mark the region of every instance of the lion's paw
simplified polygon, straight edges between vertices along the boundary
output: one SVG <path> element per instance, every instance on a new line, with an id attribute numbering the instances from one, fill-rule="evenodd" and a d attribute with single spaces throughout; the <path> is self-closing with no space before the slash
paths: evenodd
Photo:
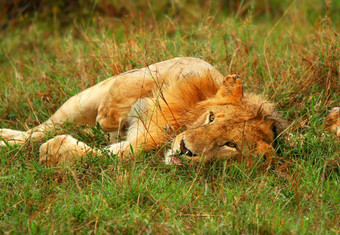
<path id="1" fill-rule="evenodd" d="M 229 98 L 231 100 L 229 101 L 238 102 L 242 98 L 243 94 L 242 82 L 241 81 L 239 76 L 235 74 L 231 75 L 229 75 L 224 78 L 223 84 L 225 91 L 223 92 L 225 96 Z"/>
<path id="2" fill-rule="evenodd" d="M 225 81 L 231 84 L 235 84 L 237 78 L 238 79 L 241 77 L 239 75 L 233 74 L 232 75 L 228 75 L 225 77 Z"/>
<path id="3" fill-rule="evenodd" d="M 89 146 L 82 142 L 77 140 L 69 135 L 59 135 L 49 140 L 45 143 L 41 145 L 40 150 L 40 162 L 45 165 L 50 166 L 55 166 L 67 163 L 71 163 L 80 158 L 87 155 L 92 150 Z"/>
<path id="4" fill-rule="evenodd" d="M 326 123 L 326 129 L 334 133 L 339 137 L 340 137 L 340 107 L 334 107 L 327 116 L 325 121 Z"/>

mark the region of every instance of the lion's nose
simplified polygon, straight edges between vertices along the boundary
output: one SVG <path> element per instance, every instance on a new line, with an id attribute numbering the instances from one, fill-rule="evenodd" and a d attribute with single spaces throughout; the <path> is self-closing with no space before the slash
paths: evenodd
<path id="1" fill-rule="evenodd" d="M 187 148 L 185 144 L 184 139 L 182 139 L 180 145 L 180 147 L 181 153 L 179 154 L 183 155 L 183 154 L 188 156 L 191 157 L 198 156 L 192 152 L 192 151 Z"/>

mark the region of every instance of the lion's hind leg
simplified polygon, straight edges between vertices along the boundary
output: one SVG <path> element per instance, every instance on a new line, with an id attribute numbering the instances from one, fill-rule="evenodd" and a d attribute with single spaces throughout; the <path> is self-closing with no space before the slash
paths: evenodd
<path id="1" fill-rule="evenodd" d="M 41 139 L 46 135 L 42 132 L 44 131 L 34 131 L 30 130 L 26 131 L 21 131 L 9 129 L 0 129 L 0 147 L 1 147 L 9 145 L 19 144 L 21 145 L 27 142 L 28 139 L 39 140 Z"/>
<path id="2" fill-rule="evenodd" d="M 0 147 L 2 146 L 6 146 L 5 140 L 6 141 L 8 145 L 9 143 L 14 142 L 15 145 L 15 141 L 19 141 L 22 139 L 17 137 L 25 135 L 25 132 L 9 129 L 0 129 Z"/>

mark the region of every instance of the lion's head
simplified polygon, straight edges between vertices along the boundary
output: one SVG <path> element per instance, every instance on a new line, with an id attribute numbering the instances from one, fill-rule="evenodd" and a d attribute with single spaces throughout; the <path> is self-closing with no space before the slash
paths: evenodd
<path id="1" fill-rule="evenodd" d="M 275 151 L 275 145 L 277 137 L 282 131 L 285 125 L 285 121 L 280 116 L 271 103 L 253 94 L 243 94 L 241 82 L 237 76 L 233 75 L 225 78 L 222 85 L 218 87 L 218 89 L 213 96 L 197 103 L 191 111 L 187 114 L 193 117 L 191 123 L 186 125 L 186 130 L 177 135 L 173 141 L 171 149 L 167 154 L 167 160 L 172 155 L 182 155 L 197 161 L 203 160 L 205 162 L 217 159 L 233 159 L 240 160 L 246 158 L 251 161 L 252 157 L 256 155 L 272 156 Z M 190 120 L 188 117 L 183 120 Z"/>

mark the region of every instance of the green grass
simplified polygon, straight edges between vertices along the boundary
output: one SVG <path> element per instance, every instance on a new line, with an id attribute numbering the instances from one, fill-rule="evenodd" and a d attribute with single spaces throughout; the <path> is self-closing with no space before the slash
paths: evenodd
<path id="1" fill-rule="evenodd" d="M 258 1 L 255 5 L 250 1 L 241 1 L 241 7 L 234 9 L 236 5 L 213 2 L 201 7 L 187 2 L 173 6 L 154 2 L 137 4 L 131 0 L 130 5 L 117 1 L 118 9 L 126 8 L 132 14 L 121 18 L 113 18 L 99 10 L 104 1 L 97 1 L 93 13 L 89 5 L 81 15 L 73 14 L 64 16 L 58 7 L 54 18 L 42 13 L 29 14 L 7 21 L 7 27 L 0 33 L 0 128 L 26 129 L 44 121 L 64 102 L 71 96 L 105 78 L 131 69 L 178 56 L 190 56 L 199 57 L 211 63 L 224 74 L 236 73 L 241 76 L 247 90 L 263 94 L 276 103 L 283 115 L 291 124 L 288 130 L 290 140 L 282 141 L 279 146 L 282 165 L 269 171 L 261 170 L 260 165 L 247 169 L 241 164 L 220 162 L 210 165 L 165 166 L 161 156 L 155 152 L 144 153 L 131 160 L 121 160 L 109 154 L 104 158 L 87 157 L 84 161 L 73 166 L 48 168 L 38 163 L 39 142 L 0 150 L 0 233 L 94 232 L 99 233 L 194 233 L 319 234 L 335 234 L 340 233 L 339 140 L 324 130 L 323 121 L 330 108 L 340 105 L 340 83 L 339 66 L 340 57 L 339 18 L 336 9 L 340 9 L 338 1 L 330 2 L 310 1 Z M 92 129 L 95 136 L 82 133 L 70 123 L 62 127 L 69 133 L 92 146 L 106 145 L 105 135 L 98 126 Z"/>

